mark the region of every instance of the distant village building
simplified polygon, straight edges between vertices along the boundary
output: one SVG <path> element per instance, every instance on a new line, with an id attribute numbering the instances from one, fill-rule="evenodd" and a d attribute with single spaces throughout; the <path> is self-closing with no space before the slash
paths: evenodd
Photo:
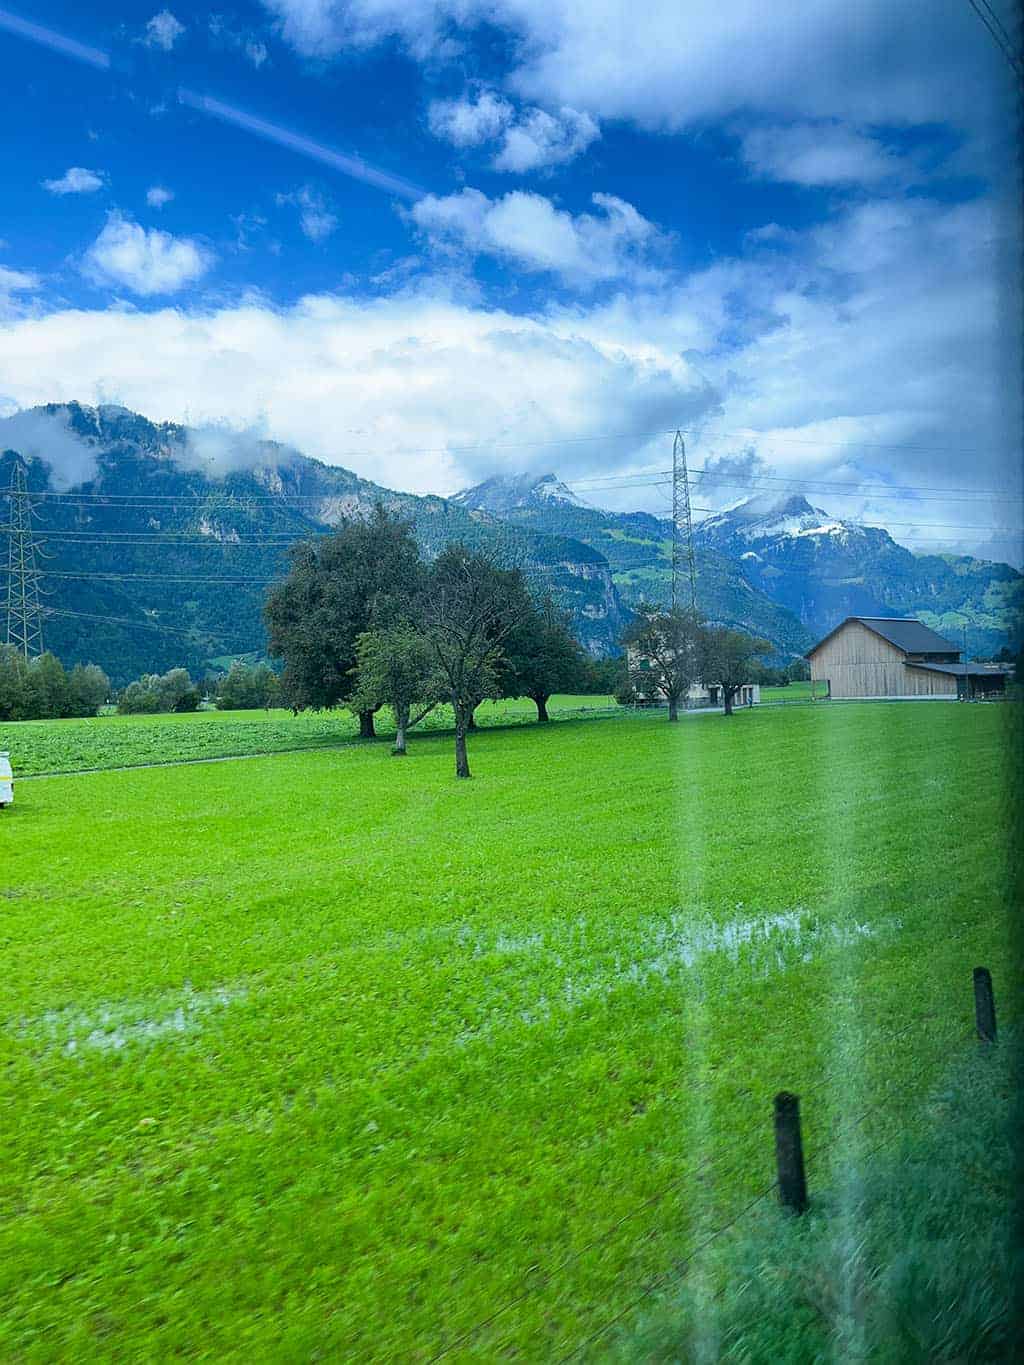
<path id="1" fill-rule="evenodd" d="M 663 700 L 656 688 L 644 688 L 643 675 L 650 667 L 650 662 L 637 648 L 631 647 L 627 651 L 628 668 L 635 685 L 638 703 L 642 705 L 660 704 Z M 723 690 L 720 684 L 708 684 L 698 681 L 691 685 L 683 703 L 686 709 L 717 708 L 724 706 Z M 760 685 L 752 683 L 741 686 L 734 695 L 732 705 L 736 707 L 760 704 Z"/>
<path id="2" fill-rule="evenodd" d="M 969 700 L 1003 694 L 1009 667 L 964 663 L 956 646 L 914 618 L 849 617 L 808 651 L 812 683 L 827 683 L 827 695 L 839 699 L 890 699 L 937 698 Z"/>

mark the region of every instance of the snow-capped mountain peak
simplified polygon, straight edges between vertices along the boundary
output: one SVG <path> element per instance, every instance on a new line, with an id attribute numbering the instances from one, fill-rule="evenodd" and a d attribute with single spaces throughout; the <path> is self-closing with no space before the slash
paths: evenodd
<path id="1" fill-rule="evenodd" d="M 486 511 L 499 516 L 513 509 L 533 506 L 566 504 L 576 507 L 588 506 L 551 472 L 541 476 L 529 475 L 496 475 L 477 485 L 459 492 L 451 500 L 467 508 Z"/>
<path id="2" fill-rule="evenodd" d="M 760 542 L 786 537 L 839 536 L 862 533 L 864 528 L 855 523 L 836 518 L 820 508 L 814 507 L 801 495 L 764 494 L 742 500 L 706 518 L 696 529 L 697 536 L 708 543 L 720 544 L 725 541 Z"/>

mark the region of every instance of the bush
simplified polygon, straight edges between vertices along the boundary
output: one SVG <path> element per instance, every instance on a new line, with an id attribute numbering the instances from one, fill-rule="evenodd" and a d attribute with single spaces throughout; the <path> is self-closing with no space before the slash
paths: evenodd
<path id="1" fill-rule="evenodd" d="M 220 681 L 217 688 L 217 709 L 268 709 L 280 702 L 280 684 L 275 672 L 265 664 L 249 666 L 237 661 Z"/>
<path id="2" fill-rule="evenodd" d="M 118 711 L 123 714 L 147 714 L 196 711 L 202 698 L 186 669 L 171 669 L 164 675 L 147 674 L 130 684 L 124 689 L 118 704 Z"/>

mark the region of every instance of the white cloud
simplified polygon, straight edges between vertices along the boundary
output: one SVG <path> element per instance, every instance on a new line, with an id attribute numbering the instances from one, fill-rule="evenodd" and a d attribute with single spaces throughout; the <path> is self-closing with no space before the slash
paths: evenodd
<path id="1" fill-rule="evenodd" d="M 158 48 L 166 52 L 171 51 L 186 28 L 169 10 L 165 9 L 152 17 L 146 24 L 146 36 L 144 40 L 145 45 Z"/>
<path id="2" fill-rule="evenodd" d="M 214 46 L 218 48 L 229 48 L 241 52 L 256 70 L 260 69 L 269 59 L 269 53 L 266 45 L 255 32 L 233 28 L 222 14 L 212 14 L 208 21 L 208 30 Z"/>
<path id="3" fill-rule="evenodd" d="M 290 194 L 276 194 L 277 205 L 294 205 L 300 209 L 300 226 L 303 233 L 310 240 L 316 242 L 324 240 L 334 232 L 339 220 L 328 208 L 322 196 L 307 185 Z"/>
<path id="4" fill-rule="evenodd" d="M 501 138 L 502 144 L 492 163 L 495 170 L 524 173 L 567 162 L 585 150 L 601 133 L 591 115 L 564 106 L 556 114 L 534 107 L 518 111 L 509 101 L 492 91 L 484 89 L 475 96 L 433 101 L 428 110 L 429 127 L 434 134 L 460 148 L 470 147 Z"/>
<path id="5" fill-rule="evenodd" d="M 554 463 L 568 478 L 622 458 L 622 440 L 579 441 L 578 437 L 634 430 L 649 431 L 703 416 L 716 399 L 687 362 L 669 353 L 655 361 L 616 344 L 607 346 L 544 321 L 460 303 L 436 286 L 375 300 L 313 295 L 280 312 L 257 302 L 202 313 L 166 308 L 153 312 L 67 310 L 0 330 L 0 367 L 7 391 L 25 405 L 50 400 L 117 401 L 156 419 L 249 428 L 396 488 L 451 492 L 501 466 L 503 442 L 554 442 L 515 450 L 516 466 L 542 471 Z"/>
<path id="6" fill-rule="evenodd" d="M 39 277 L 35 272 L 15 270 L 4 266 L 0 266 L 0 295 L 7 294 L 32 291 L 38 289 L 41 282 Z"/>
<path id="7" fill-rule="evenodd" d="M 476 98 L 434 100 L 428 108 L 428 122 L 432 133 L 459 148 L 475 146 L 499 136 L 514 118 L 514 107 L 502 97 L 489 90 L 482 90 Z"/>
<path id="8" fill-rule="evenodd" d="M 83 270 L 87 277 L 99 284 L 119 284 L 142 297 L 175 292 L 203 276 L 212 264 L 212 257 L 208 250 L 193 239 L 176 237 L 157 229 L 146 229 L 115 212 L 109 216 L 106 224 L 84 258 Z"/>
<path id="9" fill-rule="evenodd" d="M 858 125 L 952 121 L 972 125 L 994 115 L 988 92 L 996 85 L 1004 92 L 1006 114 L 1013 114 L 1014 85 L 1004 62 L 968 5 L 935 5 L 934 0 L 857 0 L 819 0 L 777 7 L 760 0 L 647 0 L 641 7 L 633 0 L 432 0 L 263 0 L 264 7 L 278 19 L 283 38 L 300 52 L 324 58 L 398 37 L 417 58 L 438 60 L 458 55 L 457 36 L 484 23 L 509 33 L 519 60 L 510 77 L 510 89 L 549 108 L 567 105 L 596 117 L 627 119 L 649 128 L 677 130 L 756 109 L 779 118 L 843 118 Z"/>
<path id="10" fill-rule="evenodd" d="M 761 178 L 810 186 L 836 186 L 850 184 L 873 184 L 907 178 L 913 174 L 910 163 L 867 134 L 833 121 L 796 123 L 788 126 L 773 124 L 750 128 L 741 138 L 741 154 L 751 170 Z"/>
<path id="11" fill-rule="evenodd" d="M 835 514 L 867 513 L 884 522 L 976 523 L 1001 529 L 1019 520 L 1019 321 L 1012 309 L 1013 236 L 988 204 L 953 205 L 919 198 L 862 203 L 803 233 L 755 233 L 744 255 L 649 285 L 630 280 L 610 299 L 548 304 L 529 317 L 454 298 L 436 278 L 376 299 L 315 295 L 284 311 L 259 301 L 206 311 L 37 310 L 0 328 L 0 367 L 6 391 L 22 406 L 50 400 L 116 400 L 159 419 L 228 420 L 395 487 L 447 492 L 496 470 L 558 471 L 568 478 L 666 465 L 669 441 L 606 436 L 686 427 L 693 464 L 753 448 L 778 474 L 949 487 L 1008 487 L 1002 499 L 878 500 L 863 492 L 822 494 L 811 499 Z M 940 532 L 922 526 L 914 549 L 975 548 L 1003 557 L 989 530 Z M 633 490 L 619 502 L 665 512 L 659 490 Z M 475 221 L 486 224 L 494 204 L 480 195 Z M 893 525 L 898 538 L 915 532 Z"/>
<path id="12" fill-rule="evenodd" d="M 563 106 L 557 115 L 535 108 L 526 111 L 519 122 L 506 129 L 502 147 L 492 163 L 495 170 L 522 173 L 568 162 L 585 150 L 601 134 L 598 125 L 589 114 Z"/>
<path id="13" fill-rule="evenodd" d="M 592 201 L 602 215 L 573 214 L 557 209 L 547 197 L 517 190 L 493 201 L 475 188 L 444 197 L 426 196 L 410 208 L 409 215 L 434 248 L 488 254 L 511 261 L 526 271 L 555 273 L 568 283 L 584 288 L 621 277 L 651 282 L 660 277 L 647 258 L 664 244 L 664 236 L 629 203 L 608 194 L 593 194 Z"/>
<path id="14" fill-rule="evenodd" d="M 104 187 L 106 177 L 101 173 L 81 167 L 70 167 L 61 178 L 42 181 L 43 186 L 51 193 L 59 195 L 93 193 Z"/>
<path id="15" fill-rule="evenodd" d="M 27 312 L 31 304 L 21 296 L 33 293 L 41 288 L 42 281 L 39 275 L 32 271 L 26 271 L 0 266 L 0 320 L 6 320 Z"/>
<path id="16" fill-rule="evenodd" d="M 95 452 L 89 444 L 69 428 L 66 409 L 51 413 L 34 411 L 17 411 L 0 419 L 0 450 L 14 449 L 27 460 L 39 459 L 49 466 L 52 487 L 59 490 L 75 486 L 93 477 L 96 471 Z"/>
<path id="17" fill-rule="evenodd" d="M 158 185 L 154 185 L 147 190 L 146 197 L 146 202 L 148 206 L 159 209 L 163 207 L 175 197 L 173 192 L 165 187 Z"/>

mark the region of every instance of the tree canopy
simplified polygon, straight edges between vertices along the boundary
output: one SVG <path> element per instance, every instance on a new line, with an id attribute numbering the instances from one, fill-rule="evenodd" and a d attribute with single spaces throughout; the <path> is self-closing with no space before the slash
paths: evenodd
<path id="1" fill-rule="evenodd" d="M 630 680 L 638 696 L 653 695 L 668 701 L 669 721 L 677 721 L 680 702 L 684 700 L 691 687 L 701 677 L 702 618 L 694 612 L 677 608 L 666 610 L 641 604 L 633 622 L 622 637 L 629 661 Z"/>
<path id="2" fill-rule="evenodd" d="M 321 709 L 349 703 L 354 689 L 358 639 L 362 635 L 393 620 L 421 590 L 423 567 L 409 524 L 390 514 L 379 503 L 368 520 L 352 518 L 341 523 L 333 534 L 296 546 L 288 578 L 268 594 L 265 611 L 271 655 L 285 659 L 281 683 L 284 700 L 295 709 Z M 359 712 L 363 736 L 373 735 L 373 708 Z"/>

